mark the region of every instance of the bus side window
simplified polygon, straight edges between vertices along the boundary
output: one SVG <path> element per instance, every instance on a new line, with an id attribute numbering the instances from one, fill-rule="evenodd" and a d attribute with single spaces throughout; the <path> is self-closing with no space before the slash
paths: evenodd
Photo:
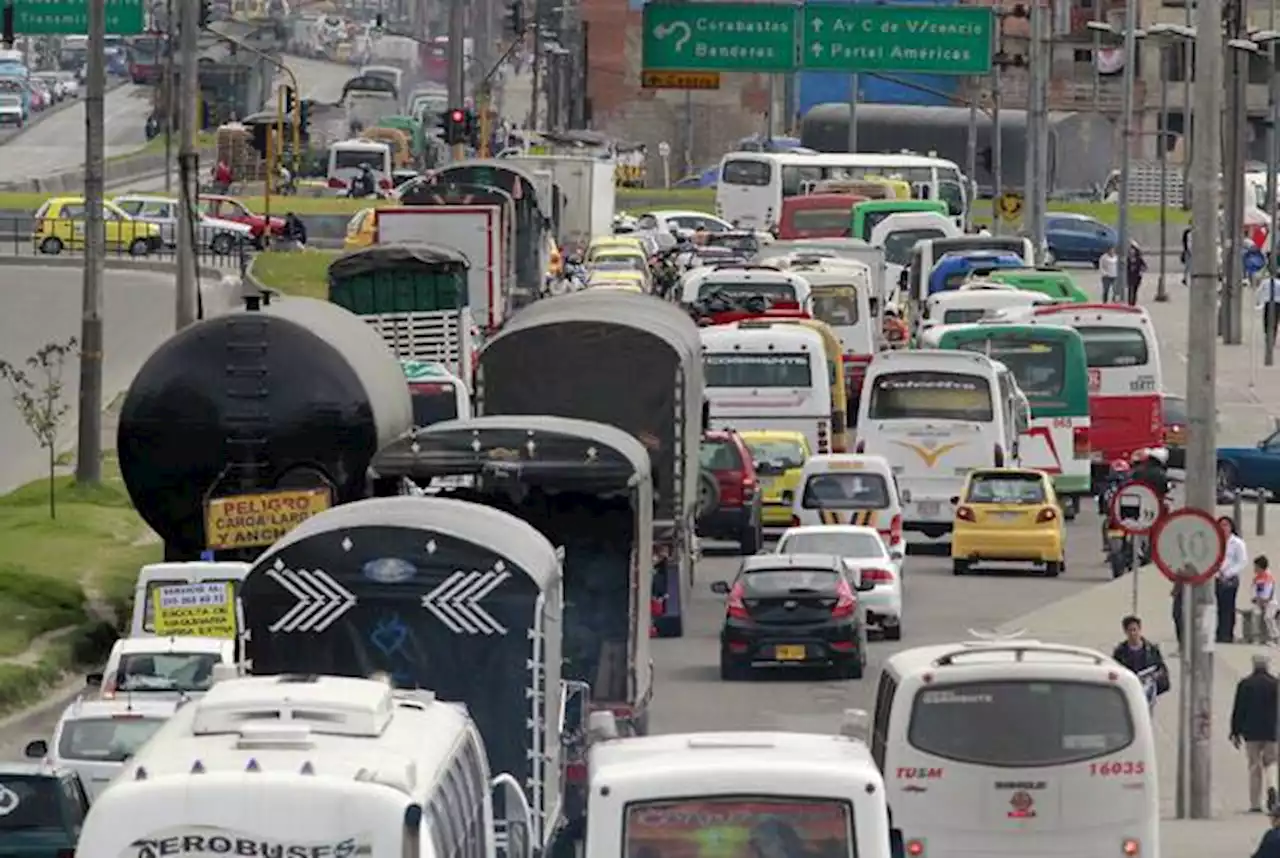
<path id="1" fill-rule="evenodd" d="M 897 683 L 890 673 L 882 672 L 876 698 L 872 730 L 871 753 L 878 768 L 885 774 L 885 762 L 888 730 Z"/>

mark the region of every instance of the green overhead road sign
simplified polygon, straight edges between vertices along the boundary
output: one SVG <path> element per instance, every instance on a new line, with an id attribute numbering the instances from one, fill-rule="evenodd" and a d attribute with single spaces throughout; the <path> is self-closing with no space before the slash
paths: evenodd
<path id="1" fill-rule="evenodd" d="M 992 67 L 993 13 L 989 7 L 890 6 L 830 4 L 804 6 L 801 63 L 805 69 L 853 72 L 924 73 L 950 75 L 979 75 L 989 73 Z"/>
<path id="2" fill-rule="evenodd" d="M 642 66 L 645 71 L 784 72 L 796 68 L 798 7 L 793 5 L 741 3 L 687 3 L 671 4 L 649 2 L 643 8 Z"/>
<path id="3" fill-rule="evenodd" d="M 88 21 L 87 0 L 14 0 L 14 29 L 16 33 L 28 35 L 65 34 L 72 35 L 88 33 Z M 144 32 L 144 3 L 140 0 L 105 0 L 106 33 L 116 35 L 136 35 Z"/>

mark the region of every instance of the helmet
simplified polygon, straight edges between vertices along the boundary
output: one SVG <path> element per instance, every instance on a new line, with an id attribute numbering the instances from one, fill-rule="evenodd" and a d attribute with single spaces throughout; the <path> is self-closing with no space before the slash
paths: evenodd
<path id="1" fill-rule="evenodd" d="M 1146 460 L 1150 455 L 1150 450 L 1146 448 L 1142 448 L 1134 451 L 1131 455 L 1130 460 L 1133 464 L 1137 464 Z"/>
<path id="2" fill-rule="evenodd" d="M 1130 471 L 1130 463 L 1123 459 L 1117 459 L 1110 464 L 1111 471 L 1117 473 L 1125 473 Z"/>
<path id="3" fill-rule="evenodd" d="M 1148 457 L 1158 462 L 1162 465 L 1167 465 L 1169 457 L 1169 451 L 1163 447 L 1158 447 L 1147 450 Z"/>

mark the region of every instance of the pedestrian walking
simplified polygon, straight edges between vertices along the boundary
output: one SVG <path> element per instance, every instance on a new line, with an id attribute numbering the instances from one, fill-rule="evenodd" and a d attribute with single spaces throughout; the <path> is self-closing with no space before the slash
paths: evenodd
<path id="1" fill-rule="evenodd" d="M 1252 601 L 1258 621 L 1255 630 L 1263 635 L 1262 643 L 1270 643 L 1280 640 L 1280 636 L 1277 632 L 1276 612 L 1277 608 L 1276 597 L 1276 584 L 1274 576 L 1269 570 L 1269 559 L 1264 555 L 1258 555 L 1253 562 L 1254 569 Z"/>
<path id="2" fill-rule="evenodd" d="M 1123 296 L 1121 300 L 1126 300 L 1132 306 L 1136 306 L 1138 302 L 1138 296 L 1142 278 L 1147 268 L 1147 263 L 1140 247 L 1136 241 L 1132 241 L 1126 257 L 1128 296 Z"/>
<path id="3" fill-rule="evenodd" d="M 1262 790 L 1269 768 L 1277 764 L 1277 679 L 1269 672 L 1269 659 L 1263 654 L 1253 656 L 1251 673 L 1237 684 L 1231 719 L 1230 740 L 1237 751 L 1243 742 L 1248 768 L 1249 812 L 1262 812 Z M 1267 789 L 1267 806 L 1273 813 L 1277 805 L 1276 787 L 1270 785 Z"/>
<path id="4" fill-rule="evenodd" d="M 1183 651 L 1183 595 L 1184 585 L 1180 583 L 1174 583 L 1172 590 L 1172 603 L 1171 607 L 1172 615 L 1172 619 L 1180 653 Z"/>
<path id="5" fill-rule="evenodd" d="M 1108 247 L 1099 260 L 1099 270 L 1101 279 L 1102 295 L 1102 303 L 1111 303 L 1114 297 L 1118 302 L 1119 297 L 1113 295 L 1118 277 L 1118 257 L 1115 246 L 1113 245 Z"/>
<path id="6" fill-rule="evenodd" d="M 1137 674 L 1142 680 L 1149 705 L 1153 706 L 1156 698 L 1170 689 L 1171 685 L 1167 667 L 1159 646 L 1144 637 L 1141 619 L 1134 615 L 1129 615 L 1121 619 L 1125 637 L 1113 650 L 1112 657 L 1115 661 Z"/>
<path id="7" fill-rule="evenodd" d="M 1255 305 L 1257 310 L 1261 312 L 1263 321 L 1264 341 L 1264 346 L 1270 354 L 1274 352 L 1278 329 L 1280 329 L 1280 278 L 1268 277 L 1259 278 L 1255 290 Z"/>
<path id="8" fill-rule="evenodd" d="M 1218 519 L 1218 524 L 1226 540 L 1225 558 L 1216 576 L 1215 589 L 1217 608 L 1217 626 L 1215 640 L 1220 643 L 1233 643 L 1235 630 L 1237 597 L 1241 579 L 1249 565 L 1247 545 L 1239 535 L 1234 522 L 1230 517 L 1223 516 Z"/>
<path id="9" fill-rule="evenodd" d="M 1183 267 L 1182 281 L 1184 286 L 1189 285 L 1190 281 L 1191 249 L 1192 230 L 1189 226 L 1183 232 L 1181 238 L 1181 251 L 1180 260 Z"/>

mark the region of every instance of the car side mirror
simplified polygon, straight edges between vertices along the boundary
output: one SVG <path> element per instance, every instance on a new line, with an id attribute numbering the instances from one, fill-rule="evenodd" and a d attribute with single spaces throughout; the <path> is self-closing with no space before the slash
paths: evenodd
<path id="1" fill-rule="evenodd" d="M 90 673 L 85 676 L 86 685 L 90 687 L 100 688 L 103 684 L 104 676 L 102 673 Z"/>
<path id="2" fill-rule="evenodd" d="M 906 554 L 904 548 L 900 546 L 895 546 L 890 548 L 889 552 L 891 559 L 899 561 L 905 559 Z"/>
<path id="3" fill-rule="evenodd" d="M 45 757 L 48 753 L 48 745 L 46 741 L 42 740 L 34 740 L 27 744 L 24 751 L 24 755 L 30 759 L 39 759 Z"/>
<path id="4" fill-rule="evenodd" d="M 711 583 L 710 588 L 712 592 L 721 595 L 728 595 L 730 591 L 730 587 L 727 581 L 716 581 Z"/>

